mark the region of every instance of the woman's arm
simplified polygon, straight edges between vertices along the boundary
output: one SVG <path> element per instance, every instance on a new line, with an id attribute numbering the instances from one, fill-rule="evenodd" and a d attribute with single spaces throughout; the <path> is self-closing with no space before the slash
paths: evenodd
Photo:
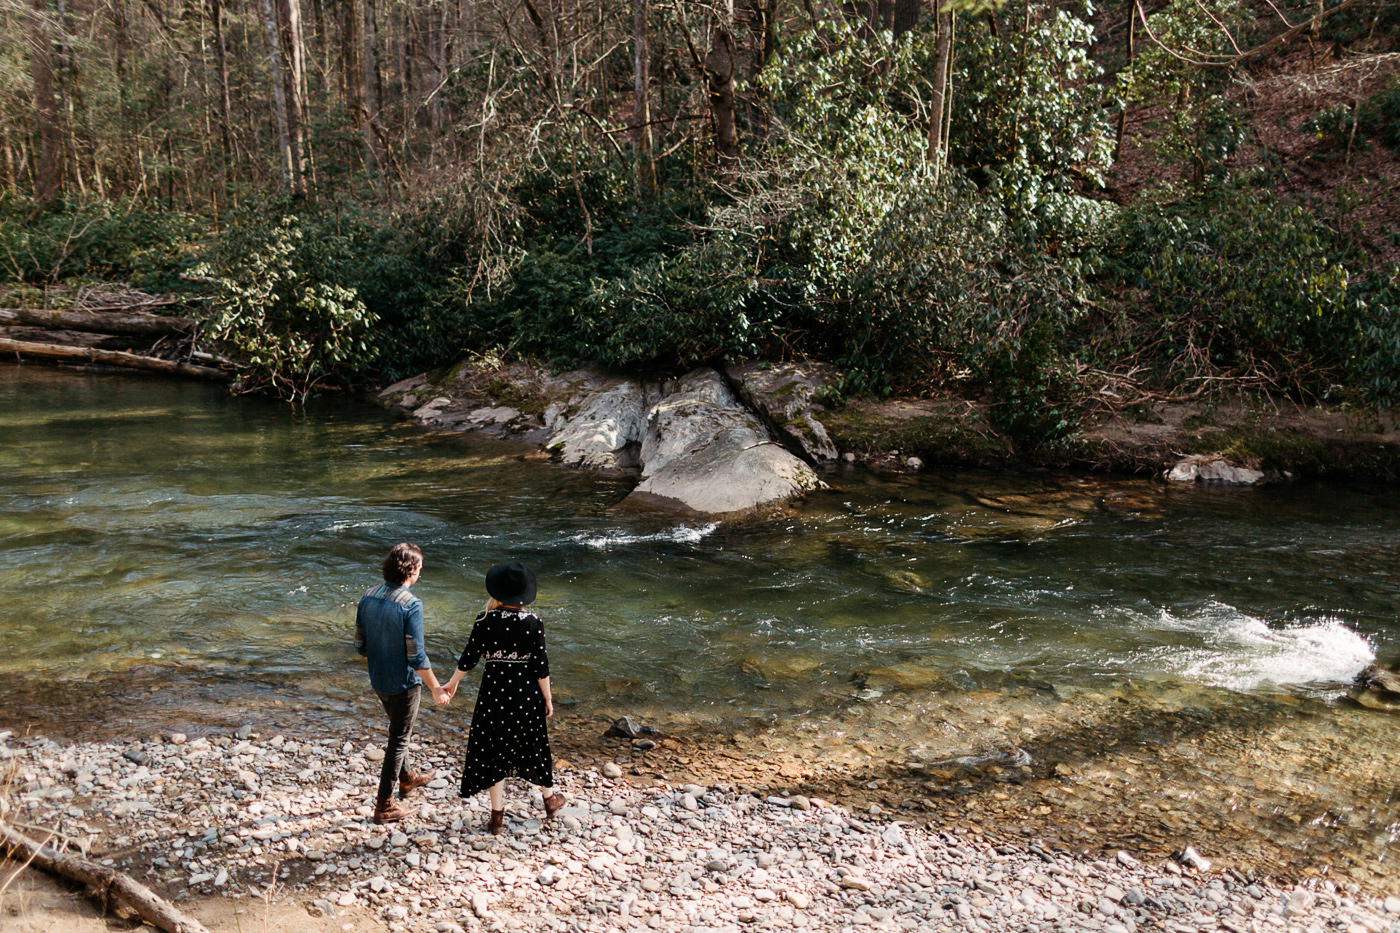
<path id="1" fill-rule="evenodd" d="M 552 717 L 553 713 L 553 708 L 550 678 L 548 676 L 537 680 L 545 702 L 546 718 Z"/>

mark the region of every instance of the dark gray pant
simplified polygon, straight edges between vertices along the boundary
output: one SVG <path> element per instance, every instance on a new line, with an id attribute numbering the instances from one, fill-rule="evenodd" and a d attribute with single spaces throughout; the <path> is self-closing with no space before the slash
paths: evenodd
<path id="1" fill-rule="evenodd" d="M 415 686 L 401 693 L 392 695 L 376 692 L 390 720 L 387 740 L 378 790 L 378 799 L 385 799 L 392 795 L 395 782 L 406 769 L 408 742 L 415 724 L 420 705 L 421 687 Z"/>

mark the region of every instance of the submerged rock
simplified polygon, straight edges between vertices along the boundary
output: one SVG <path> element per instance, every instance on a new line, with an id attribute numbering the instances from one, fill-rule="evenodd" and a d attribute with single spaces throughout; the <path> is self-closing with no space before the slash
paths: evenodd
<path id="1" fill-rule="evenodd" d="M 1400 710 L 1400 674 L 1381 665 L 1372 663 L 1358 673 L 1352 686 L 1348 691 L 1347 697 L 1356 704 L 1372 709 L 1390 711 Z"/>

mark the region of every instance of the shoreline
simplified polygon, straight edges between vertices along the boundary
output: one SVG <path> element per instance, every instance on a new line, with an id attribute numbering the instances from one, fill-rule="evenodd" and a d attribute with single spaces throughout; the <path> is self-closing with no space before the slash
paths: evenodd
<path id="1" fill-rule="evenodd" d="M 805 832 L 823 834 L 822 814 L 841 814 L 842 832 L 875 846 L 889 826 L 898 826 L 924 854 L 971 847 L 974 859 L 1019 859 L 1100 873 L 1147 871 L 1152 878 L 1227 885 L 1225 904 L 1287 904 L 1297 889 L 1331 911 L 1366 901 L 1385 919 L 1384 898 L 1400 892 L 1400 871 L 1357 850 L 1347 857 L 1348 842 L 1389 825 L 1391 814 L 1375 808 L 1377 826 L 1318 823 L 1319 817 L 1342 809 L 1323 781 L 1312 794 L 1297 791 L 1361 744 L 1320 751 L 1309 759 L 1269 760 L 1304 741 L 1291 731 L 1317 719 L 1322 701 L 1252 698 L 1202 690 L 1177 700 L 1126 708 L 1121 694 L 1057 700 L 1056 725 L 1025 718 L 1034 705 L 1012 695 L 961 694 L 901 710 L 885 731 L 873 727 L 882 703 L 857 703 L 819 719 L 744 726 L 657 719 L 663 733 L 649 749 L 604 734 L 612 721 L 602 711 L 565 710 L 550 725 L 559 780 L 567 792 L 603 806 L 621 793 L 656 799 L 628 805 L 632 820 L 639 806 L 674 806 L 687 785 L 723 790 L 722 813 L 761 807 L 768 816 L 799 813 L 769 799 L 818 801 L 801 819 Z M 340 897 L 380 850 L 364 846 L 395 831 L 366 820 L 382 731 L 368 706 L 347 709 L 333 725 L 306 718 L 298 707 L 281 704 L 191 729 L 182 742 L 169 728 L 132 734 L 115 722 L 102 739 L 70 741 L 11 734 L 0 741 L 0 771 L 12 808 L 6 818 L 90 840 L 92 856 L 120 858 L 132 875 L 189 911 L 218 913 L 232 903 L 215 870 L 202 871 L 210 828 L 240 842 L 239 854 L 220 856 L 256 874 L 253 846 L 273 817 L 306 837 L 275 854 L 276 865 L 294 869 L 269 899 L 264 877 L 244 895 L 262 894 L 258 909 L 291 911 L 293 930 L 329 892 Z M 510 860 L 532 867 L 515 881 L 535 890 L 560 845 L 597 846 L 591 830 L 554 835 L 518 820 L 529 834 L 495 841 L 479 832 L 484 822 L 480 801 L 459 801 L 453 781 L 465 736 L 457 719 L 425 715 L 418 760 L 429 760 L 437 780 L 428 812 L 409 821 L 408 839 L 437 834 L 436 845 L 389 846 L 404 871 L 416 870 L 407 856 L 441 853 L 452 822 L 468 819 L 451 851 L 457 861 Z M 986 748 L 981 759 L 914 760 L 906 750 L 887 745 L 891 733 L 922 723 L 968 734 L 985 713 L 978 735 L 960 735 L 948 748 Z M 357 930 L 385 929 L 384 908 L 410 905 L 414 887 L 451 901 L 454 879 L 421 872 L 392 899 L 355 901 Z M 835 884 L 841 894 L 814 887 L 812 901 L 833 914 L 814 928 L 845 929 L 855 911 L 829 864 L 812 884 Z M 1352 761 L 1350 781 L 1359 799 L 1379 793 L 1395 761 Z M 1355 710 L 1338 734 L 1362 744 L 1362 729 L 1386 729 L 1386 715 Z M 354 855 L 311 857 L 306 849 L 333 825 Z M 1276 810 L 1279 830 L 1229 820 L 1231 810 Z M 1209 871 L 1193 871 L 1172 858 L 1189 846 L 1213 864 Z M 728 841 L 737 853 L 772 845 L 744 831 Z M 628 878 L 683 864 L 658 857 L 627 870 Z M 437 930 L 439 920 L 474 929 L 457 914 L 389 930 Z M 970 929 L 950 899 L 949 929 Z M 1067 905 L 1078 929 L 1095 916 Z M 313 874 L 326 857 L 336 861 L 336 875 Z M 1234 756 L 1240 772 L 1224 773 L 1225 756 Z M 191 832 L 205 843 L 198 853 L 187 848 Z M 1264 899 L 1241 893 L 1251 888 L 1275 892 Z M 481 929 L 496 929 L 491 920 L 471 914 Z M 290 813 L 289 803 L 300 800 L 306 813 Z M 1118 863 L 1118 852 L 1126 852 L 1137 866 Z"/>
<path id="2" fill-rule="evenodd" d="M 555 731 L 556 781 L 571 799 L 560 820 L 547 824 L 519 781 L 508 786 L 509 833 L 498 838 L 485 834 L 484 796 L 459 800 L 453 777 L 461 745 L 425 737 L 413 760 L 437 779 L 415 798 L 421 811 L 403 823 L 377 827 L 368 820 L 381 735 L 265 734 L 246 727 L 234 734 L 68 745 L 43 738 L 0 734 L 10 820 L 29 833 L 56 828 L 219 932 L 259 917 L 273 929 L 429 931 L 532 929 L 612 930 L 629 927 L 675 930 L 802 929 L 979 930 L 1308 929 L 1317 923 L 1380 931 L 1400 922 L 1395 885 L 1365 885 L 1316 873 L 1281 879 L 1213 851 L 1208 838 L 1183 858 L 1108 837 L 1097 847 L 1062 845 L 1013 804 L 979 818 L 972 805 L 1013 785 L 998 781 L 922 817 L 878 805 L 862 776 L 829 783 L 830 799 L 794 790 L 819 786 L 831 775 L 794 773 L 790 756 L 753 767 L 726 753 L 717 735 L 696 742 L 669 738 L 634 760 L 625 742 L 603 741 L 595 720 L 575 720 Z M 764 788 L 751 782 L 762 773 L 778 778 Z"/>

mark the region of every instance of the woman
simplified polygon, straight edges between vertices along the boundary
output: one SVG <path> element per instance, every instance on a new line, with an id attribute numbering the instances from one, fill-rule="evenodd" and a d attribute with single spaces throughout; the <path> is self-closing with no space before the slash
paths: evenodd
<path id="1" fill-rule="evenodd" d="M 451 696 L 461 680 L 483 658 L 486 664 L 470 729 L 460 793 L 466 798 L 488 789 L 491 807 L 490 832 L 497 834 L 504 832 L 504 784 L 506 777 L 521 777 L 539 786 L 548 819 L 566 804 L 564 794 L 553 792 L 552 761 L 546 725 L 553 712 L 548 663 L 542 621 L 523 608 L 536 598 L 536 580 L 532 572 L 518 562 L 494 565 L 486 575 L 486 589 L 491 598 L 476 621 L 453 676 L 443 687 Z"/>

